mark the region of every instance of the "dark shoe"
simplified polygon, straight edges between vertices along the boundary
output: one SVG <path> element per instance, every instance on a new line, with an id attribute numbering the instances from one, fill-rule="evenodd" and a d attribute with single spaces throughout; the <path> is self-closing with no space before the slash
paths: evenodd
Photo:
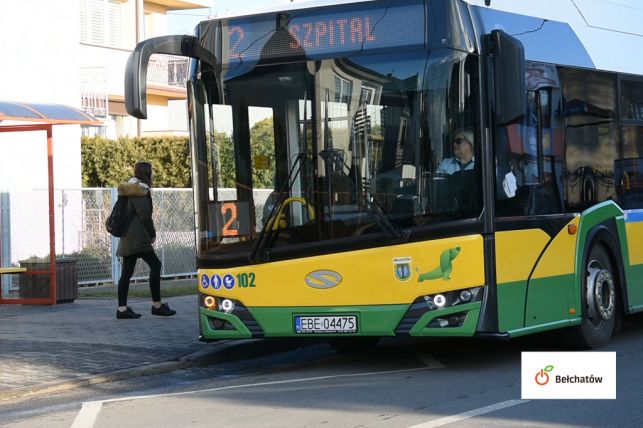
<path id="1" fill-rule="evenodd" d="M 126 310 L 125 311 L 121 311 L 117 310 L 116 314 L 116 318 L 119 319 L 133 319 L 140 318 L 141 314 L 136 313 L 128 306 Z"/>
<path id="2" fill-rule="evenodd" d="M 151 309 L 151 313 L 152 315 L 163 316 L 172 316 L 176 314 L 176 311 L 170 309 L 168 304 L 166 303 L 162 303 L 160 307 L 156 309 L 153 305 Z"/>

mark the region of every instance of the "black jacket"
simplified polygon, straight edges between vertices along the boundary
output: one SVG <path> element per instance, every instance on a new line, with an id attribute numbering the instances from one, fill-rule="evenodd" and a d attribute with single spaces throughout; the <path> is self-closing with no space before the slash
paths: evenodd
<path id="1" fill-rule="evenodd" d="M 117 256 L 121 257 L 146 252 L 153 251 L 152 243 L 156 236 L 156 232 L 152 218 L 153 207 L 149 187 L 137 179 L 133 178 L 126 183 L 123 183 L 118 186 L 118 192 L 119 196 L 125 196 L 129 197 L 128 210 L 128 215 L 130 222 L 126 236 L 119 240 L 117 251 Z"/>

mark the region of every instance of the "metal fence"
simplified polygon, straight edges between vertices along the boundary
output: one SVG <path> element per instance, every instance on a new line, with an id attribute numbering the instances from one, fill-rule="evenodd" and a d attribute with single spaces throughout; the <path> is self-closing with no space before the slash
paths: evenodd
<path id="1" fill-rule="evenodd" d="M 117 197 L 116 189 L 86 188 L 69 190 L 55 190 L 56 257 L 69 257 L 76 260 L 79 284 L 83 285 L 116 282 L 120 276 L 120 261 L 115 254 L 119 239 L 107 234 L 104 224 Z M 154 207 L 153 217 L 157 231 L 157 238 L 154 245 L 156 253 L 162 262 L 162 278 L 191 276 L 196 275 L 193 194 L 190 189 L 167 189 L 155 188 L 152 192 Z M 0 239 L 0 266 L 17 266 L 24 260 L 47 257 L 49 253 L 47 218 L 48 214 L 47 191 L 43 189 L 0 194 L 0 227 L 3 233 Z M 260 225 L 264 204 L 271 190 L 257 190 L 254 195 L 258 220 Z M 150 273 L 146 263 L 140 262 L 136 267 L 133 280 L 146 279 Z M 236 189 L 218 189 L 218 195 L 223 200 L 233 200 L 236 196 Z M 14 283 L 9 291 L 15 289 Z"/>

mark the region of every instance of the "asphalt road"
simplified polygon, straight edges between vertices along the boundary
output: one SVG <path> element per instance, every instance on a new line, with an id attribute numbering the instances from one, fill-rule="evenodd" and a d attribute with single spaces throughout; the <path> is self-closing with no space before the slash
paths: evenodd
<path id="1" fill-rule="evenodd" d="M 628 322 L 623 332 L 601 351 L 615 351 L 617 356 L 617 400 L 520 400 L 520 356 L 522 351 L 560 351 L 550 335 L 528 337 L 508 343 L 467 340 L 435 340 L 427 341 L 385 340 L 373 351 L 355 354 L 339 354 L 323 342 L 291 351 L 259 358 L 184 370 L 81 390 L 67 394 L 23 401 L 0 406 L 0 424 L 12 427 L 79 427 L 213 426 L 244 427 L 435 427 L 439 426 L 460 427 L 535 426 L 640 427 L 643 423 L 643 316 Z"/>

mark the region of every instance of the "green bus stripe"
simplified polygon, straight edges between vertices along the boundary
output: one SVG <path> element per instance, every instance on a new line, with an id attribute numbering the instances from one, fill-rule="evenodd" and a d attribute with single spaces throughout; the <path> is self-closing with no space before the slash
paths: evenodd
<path id="1" fill-rule="evenodd" d="M 524 322 L 527 285 L 527 279 L 523 280 L 499 284 L 497 288 L 498 296 L 498 305 L 499 331 L 502 332 L 524 327 Z"/>
<path id="2" fill-rule="evenodd" d="M 247 308 L 264 332 L 265 337 L 279 337 L 298 336 L 320 337 L 326 334 L 295 334 L 294 317 L 300 315 L 307 316 L 320 315 L 324 316 L 335 315 L 356 315 L 358 320 L 358 331 L 356 335 L 371 336 L 395 336 L 395 330 L 402 319 L 405 315 L 410 305 L 371 305 L 367 306 L 319 307 L 269 307 Z M 475 332 L 480 312 L 480 302 L 475 302 L 438 310 L 428 311 L 420 317 L 409 333 L 413 336 L 472 336 Z M 201 331 L 206 339 L 217 339 L 248 338 L 252 336 L 250 331 L 236 316 L 200 308 Z M 443 317 L 462 312 L 468 313 L 461 327 L 426 327 L 434 318 Z M 236 329 L 230 330 L 215 330 L 210 325 L 208 317 L 218 318 L 229 322 Z M 342 334 L 328 334 L 328 336 L 341 335 Z"/>

